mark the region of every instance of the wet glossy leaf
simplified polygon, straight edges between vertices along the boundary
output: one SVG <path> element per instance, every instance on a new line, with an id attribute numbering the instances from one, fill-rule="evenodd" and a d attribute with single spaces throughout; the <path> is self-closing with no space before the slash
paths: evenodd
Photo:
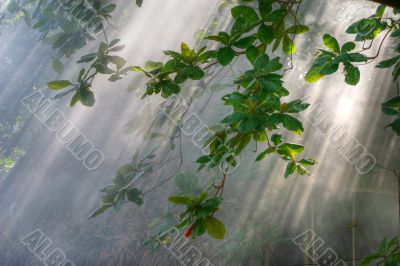
<path id="1" fill-rule="evenodd" d="M 350 53 L 348 54 L 350 62 L 364 62 L 368 61 L 368 57 L 360 53 Z"/>
<path id="2" fill-rule="evenodd" d="M 349 64 L 345 64 L 345 69 L 344 67 L 345 73 L 345 82 L 350 85 L 357 85 L 360 79 L 360 72 L 358 68 L 348 63 Z"/>
<path id="3" fill-rule="evenodd" d="M 281 143 L 282 143 L 282 138 L 281 134 L 273 134 L 271 137 L 271 141 L 275 144 L 273 145 L 277 145 Z"/>
<path id="4" fill-rule="evenodd" d="M 316 164 L 316 161 L 312 159 L 301 159 L 299 162 L 304 165 L 307 166 L 311 166 Z"/>
<path id="5" fill-rule="evenodd" d="M 284 177 L 286 178 L 288 177 L 296 171 L 296 163 L 292 161 L 293 162 L 290 162 L 287 166 L 286 170 L 285 171 Z"/>
<path id="6" fill-rule="evenodd" d="M 251 46 L 246 49 L 246 56 L 248 60 L 249 60 L 251 64 L 254 64 L 255 60 L 258 58 L 259 54 L 259 53 L 258 49 L 255 46 Z"/>
<path id="7" fill-rule="evenodd" d="M 310 83 L 314 83 L 321 79 L 321 78 L 325 76 L 325 75 L 321 73 L 321 70 L 326 66 L 322 65 L 313 65 L 309 71 L 307 73 L 305 77 L 305 81 L 306 81 Z"/>
<path id="8" fill-rule="evenodd" d="M 356 44 L 353 42 L 348 42 L 344 44 L 343 45 L 341 49 L 342 53 L 346 53 L 351 51 L 355 49 L 356 48 Z"/>
<path id="9" fill-rule="evenodd" d="M 258 37 L 262 43 L 267 44 L 271 44 L 274 39 L 274 35 L 273 30 L 271 26 L 268 26 L 264 24 L 262 24 L 259 28 L 258 33 Z"/>
<path id="10" fill-rule="evenodd" d="M 283 52 L 287 53 L 288 54 L 292 54 L 296 52 L 297 48 L 295 44 L 291 38 L 287 35 L 284 35 L 282 44 L 282 48 Z"/>
<path id="11" fill-rule="evenodd" d="M 393 66 L 400 60 L 400 56 L 395 56 L 395 57 L 385 60 L 379 63 L 376 67 L 379 68 L 389 68 Z"/>
<path id="12" fill-rule="evenodd" d="M 326 47 L 333 52 L 340 54 L 340 48 L 337 40 L 332 36 L 328 34 L 325 34 L 323 37 L 323 42 Z"/>
<path id="13" fill-rule="evenodd" d="M 381 107 L 383 113 L 387 114 L 388 115 L 400 115 L 400 96 L 396 97 L 395 97 L 383 103 Z"/>
<path id="14" fill-rule="evenodd" d="M 395 132 L 399 137 L 400 135 L 400 118 L 398 119 L 386 126 L 384 127 L 387 128 L 389 127 L 392 128 L 393 132 L 394 130 Z"/>
<path id="15" fill-rule="evenodd" d="M 339 68 L 339 63 L 334 62 L 330 62 L 332 63 L 329 63 L 322 67 L 322 68 L 319 72 L 319 74 L 324 75 L 329 75 L 335 73 Z"/>
<path id="16" fill-rule="evenodd" d="M 78 90 L 73 96 L 71 99 L 70 104 L 71 107 L 73 107 L 76 103 L 80 101 L 80 96 Z"/>

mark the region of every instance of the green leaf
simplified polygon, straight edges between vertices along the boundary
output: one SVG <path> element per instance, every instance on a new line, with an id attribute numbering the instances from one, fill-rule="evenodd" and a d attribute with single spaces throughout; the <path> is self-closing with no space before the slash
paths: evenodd
<path id="1" fill-rule="evenodd" d="M 384 127 L 386 128 L 388 127 L 392 128 L 393 132 L 394 130 L 395 132 L 399 137 L 400 135 L 400 118 L 396 120 L 390 124 L 386 126 Z"/>
<path id="2" fill-rule="evenodd" d="M 243 38 L 233 43 L 233 46 L 240 48 L 245 49 L 253 44 L 257 37 L 253 36 L 249 36 L 244 38 Z"/>
<path id="3" fill-rule="evenodd" d="M 162 68 L 163 64 L 162 62 L 152 61 L 150 60 L 145 63 L 145 69 L 149 71 L 151 71 L 157 69 Z"/>
<path id="4" fill-rule="evenodd" d="M 107 49 L 107 44 L 105 42 L 101 42 L 99 45 L 98 51 L 97 54 L 98 57 L 103 57 Z"/>
<path id="5" fill-rule="evenodd" d="M 54 59 L 52 62 L 52 67 L 55 72 L 59 74 L 62 74 L 64 71 L 64 67 L 62 63 L 59 59 Z"/>
<path id="6" fill-rule="evenodd" d="M 348 54 L 350 62 L 364 62 L 368 61 L 368 57 L 360 53 L 350 53 Z"/>
<path id="7" fill-rule="evenodd" d="M 142 205 L 143 203 L 143 193 L 139 190 L 135 188 L 131 189 L 127 192 L 127 197 L 129 201 L 134 203 L 138 205 Z"/>
<path id="8" fill-rule="evenodd" d="M 279 36 L 279 38 L 278 36 L 273 44 L 272 51 L 273 52 L 275 52 L 277 50 L 281 43 L 283 38 L 283 36 Z"/>
<path id="9" fill-rule="evenodd" d="M 200 218 L 196 220 L 193 226 L 192 237 L 194 239 L 199 236 L 203 235 L 206 231 L 207 227 L 206 223 L 206 219 L 204 218 Z"/>
<path id="10" fill-rule="evenodd" d="M 297 48 L 295 44 L 291 38 L 286 34 L 285 34 L 283 38 L 282 47 L 283 52 L 287 53 L 288 54 L 292 54 L 296 52 Z"/>
<path id="11" fill-rule="evenodd" d="M 269 62 L 269 58 L 267 54 L 262 54 L 264 55 L 261 55 L 255 60 L 254 65 L 254 70 L 258 73 L 263 70 L 268 66 Z"/>
<path id="12" fill-rule="evenodd" d="M 325 34 L 323 37 L 323 42 L 326 47 L 333 52 L 337 53 L 338 55 L 340 52 L 340 48 L 337 40 L 332 36 L 328 34 Z"/>
<path id="13" fill-rule="evenodd" d="M 168 201 L 174 204 L 192 205 L 192 201 L 190 197 L 182 196 L 170 196 L 168 199 Z"/>
<path id="14" fill-rule="evenodd" d="M 382 258 L 382 255 L 379 253 L 374 253 L 376 254 L 369 255 L 369 256 L 365 258 L 361 261 L 359 266 L 369 266 L 372 264 L 370 263 L 374 261 L 374 260 Z"/>
<path id="15" fill-rule="evenodd" d="M 314 83 L 316 82 L 323 77 L 324 77 L 324 74 L 320 73 L 321 71 L 325 66 L 323 65 L 313 65 L 307 73 L 305 77 L 305 81 L 310 83 Z"/>
<path id="16" fill-rule="evenodd" d="M 161 82 L 162 94 L 162 96 L 166 98 L 172 95 L 172 94 L 176 94 L 180 92 L 180 86 L 174 82 L 170 80 L 166 80 Z"/>
<path id="17" fill-rule="evenodd" d="M 107 61 L 103 61 L 101 62 L 97 62 L 95 65 L 95 67 L 96 71 L 102 74 L 112 74 L 115 72 L 107 66 Z"/>
<path id="18" fill-rule="evenodd" d="M 231 48 L 227 47 L 222 47 L 224 48 L 220 48 L 217 52 L 217 60 L 222 66 L 226 66 L 230 64 L 235 56 L 235 53 Z"/>
<path id="19" fill-rule="evenodd" d="M 179 61 L 184 61 L 184 59 L 182 55 L 182 54 L 179 53 L 174 51 L 166 50 L 162 52 L 164 53 L 164 54 L 169 56 Z"/>
<path id="20" fill-rule="evenodd" d="M 195 205 L 199 205 L 200 204 L 207 198 L 208 194 L 208 192 L 206 191 L 202 193 L 195 201 Z"/>
<path id="21" fill-rule="evenodd" d="M 123 58 L 119 56 L 107 56 L 107 59 L 111 62 L 116 65 L 117 69 L 121 69 L 126 63 L 126 60 Z"/>
<path id="22" fill-rule="evenodd" d="M 360 79 L 360 73 L 359 68 L 354 66 L 351 64 L 347 63 L 347 65 L 345 62 L 345 68 L 344 66 L 345 74 L 345 82 L 350 85 L 354 85 L 353 86 L 357 85 Z"/>
<path id="23" fill-rule="evenodd" d="M 174 183 L 175 185 L 182 193 L 187 195 L 192 193 L 197 194 L 197 193 L 200 189 L 200 188 L 197 176 L 191 173 L 187 173 L 183 174 L 184 173 L 178 173 L 174 178 Z"/>
<path id="24" fill-rule="evenodd" d="M 382 18 L 384 14 L 386 7 L 385 5 L 379 5 L 376 11 L 375 15 L 380 18 Z"/>
<path id="25" fill-rule="evenodd" d="M 182 54 L 185 59 L 191 59 L 192 55 L 192 53 L 190 49 L 186 43 L 182 42 L 181 45 L 181 50 Z"/>
<path id="26" fill-rule="evenodd" d="M 259 20 L 260 19 L 254 9 L 255 8 L 247 7 L 249 6 L 238 5 L 240 6 L 235 6 L 235 7 L 231 9 L 231 11 L 233 18 L 237 20 L 238 19 L 243 18 L 246 24 L 251 24 Z"/>
<path id="27" fill-rule="evenodd" d="M 342 47 L 341 49 L 342 53 L 346 53 L 351 51 L 355 49 L 356 48 L 356 44 L 353 42 L 346 42 Z"/>
<path id="28" fill-rule="evenodd" d="M 282 154 L 283 155 L 291 155 L 286 152 L 289 151 L 291 154 L 292 155 L 300 154 L 304 150 L 304 146 L 302 145 L 290 143 L 284 143 L 278 147 L 278 153 Z"/>
<path id="29" fill-rule="evenodd" d="M 259 54 L 259 53 L 258 49 L 254 46 L 249 46 L 246 50 L 246 56 L 250 63 L 253 64 L 254 64 L 255 60 L 258 58 Z"/>
<path id="30" fill-rule="evenodd" d="M 287 13 L 287 10 L 282 8 L 283 9 L 278 9 L 273 11 L 273 12 L 269 14 L 267 18 L 263 19 L 266 21 L 271 22 L 278 22 L 282 21 L 285 17 Z"/>
<path id="31" fill-rule="evenodd" d="M 376 67 L 379 68 L 389 68 L 396 64 L 399 61 L 400 57 L 400 56 L 395 56 L 395 57 L 385 60 L 379 63 Z"/>
<path id="32" fill-rule="evenodd" d="M 289 102 L 286 106 L 284 112 L 289 113 L 298 113 L 306 109 L 311 105 L 307 103 L 304 103 L 300 100 L 296 100 Z"/>
<path id="33" fill-rule="evenodd" d="M 202 204 L 202 207 L 214 210 L 218 209 L 218 208 L 222 203 L 223 201 L 221 197 L 216 197 L 208 199 Z M 202 202 L 199 197 L 199 203 L 201 203 Z"/>
<path id="34" fill-rule="evenodd" d="M 125 45 L 118 45 L 120 46 L 116 46 L 110 49 L 109 48 L 109 52 L 118 52 L 124 49 L 125 47 Z"/>
<path id="35" fill-rule="evenodd" d="M 400 115 L 400 96 L 399 96 L 391 99 L 382 104 L 381 108 L 383 113 L 387 114 L 388 115 Z"/>
<path id="36" fill-rule="evenodd" d="M 198 80 L 202 79 L 205 74 L 203 70 L 198 66 L 191 66 L 187 69 L 187 73 L 190 78 L 194 80 Z"/>
<path id="37" fill-rule="evenodd" d="M 55 90 L 59 90 L 67 87 L 73 85 L 70 81 L 66 80 L 58 80 L 56 81 L 52 81 L 47 83 L 48 87 L 51 89 Z"/>
<path id="38" fill-rule="evenodd" d="M 312 166 L 316 164 L 317 162 L 315 160 L 311 159 L 307 159 L 303 158 L 305 159 L 301 159 L 299 162 L 304 165 L 307 166 Z"/>
<path id="39" fill-rule="evenodd" d="M 291 27 L 286 30 L 287 33 L 297 34 L 301 34 L 305 33 L 309 31 L 309 28 L 307 26 L 303 25 L 296 25 Z"/>
<path id="40" fill-rule="evenodd" d="M 114 205 L 111 204 L 106 204 L 102 206 L 94 211 L 89 217 L 89 218 L 93 218 L 98 216 L 103 213 L 108 209 Z"/>
<path id="41" fill-rule="evenodd" d="M 268 44 L 272 43 L 272 42 L 274 39 L 274 35 L 273 30 L 271 26 L 268 26 L 264 24 L 263 24 L 259 27 L 258 34 L 258 38 L 260 39 L 261 43 Z"/>
<path id="42" fill-rule="evenodd" d="M 174 72 L 176 69 L 177 64 L 177 60 L 176 59 L 172 59 L 168 61 L 167 61 L 162 68 L 161 72 Z"/>
<path id="43" fill-rule="evenodd" d="M 266 156 L 267 154 L 268 156 L 269 152 L 270 151 L 266 150 L 262 152 L 256 157 L 256 161 L 260 161 L 264 159 Z"/>
<path id="44" fill-rule="evenodd" d="M 113 40 L 109 43 L 109 47 L 113 47 L 114 46 L 122 40 L 119 39 L 115 39 Z"/>
<path id="45" fill-rule="evenodd" d="M 294 132 L 295 134 L 300 135 L 304 130 L 301 121 L 298 120 L 298 119 L 286 114 L 275 114 L 271 117 L 277 117 L 278 119 L 278 121 L 282 122 L 283 126 L 289 130 Z"/>
<path id="46" fill-rule="evenodd" d="M 330 63 L 326 65 L 321 69 L 319 73 L 323 75 L 329 75 L 335 73 L 339 68 L 339 63 L 333 62 Z"/>
<path id="47" fill-rule="evenodd" d="M 306 168 L 301 165 L 296 165 L 297 171 L 300 175 L 309 174 L 309 173 L 306 169 Z"/>
<path id="48" fill-rule="evenodd" d="M 205 63 L 209 61 L 210 58 L 214 58 L 216 54 L 216 51 L 212 50 L 208 50 L 210 51 L 207 51 L 203 53 L 198 57 L 196 61 L 201 63 Z"/>
<path id="49" fill-rule="evenodd" d="M 85 106 L 91 107 L 92 106 L 95 104 L 95 100 L 93 92 L 89 90 L 80 90 L 79 93 L 79 98 L 81 103 Z"/>
<path id="50" fill-rule="evenodd" d="M 290 162 L 287 166 L 284 176 L 286 178 L 287 178 L 296 171 L 296 164 L 293 160 L 292 162 Z"/>
<path id="51" fill-rule="evenodd" d="M 106 6 L 102 8 L 101 8 L 100 12 L 108 13 L 112 13 L 116 8 L 116 5 L 114 4 L 110 4 Z"/>
<path id="52" fill-rule="evenodd" d="M 282 138 L 281 134 L 275 134 L 271 136 L 271 141 L 275 144 L 273 145 L 277 145 L 281 143 L 282 143 Z"/>
<path id="53" fill-rule="evenodd" d="M 264 68 L 264 72 L 267 73 L 274 72 L 279 70 L 282 69 L 283 65 L 281 64 L 280 59 L 281 58 L 277 57 L 269 61 L 268 65 Z"/>
<path id="54" fill-rule="evenodd" d="M 227 46 L 228 46 L 230 42 L 230 38 L 231 38 L 229 34 L 225 32 L 219 32 L 218 35 L 214 36 L 208 36 L 204 38 L 206 39 L 216 41 L 226 45 Z"/>
<path id="55" fill-rule="evenodd" d="M 97 54 L 95 53 L 90 53 L 92 54 L 88 54 L 81 57 L 77 62 L 78 63 L 85 63 L 93 61 L 97 56 Z"/>
<path id="56" fill-rule="evenodd" d="M 78 90 L 73 96 L 71 99 L 70 104 L 71 108 L 72 107 L 79 101 L 80 101 L 80 97 L 79 92 Z"/>
<path id="57" fill-rule="evenodd" d="M 143 0 L 136 0 L 136 2 L 137 6 L 141 7 L 143 3 Z"/>
<path id="58" fill-rule="evenodd" d="M 198 158 L 196 162 L 200 164 L 204 164 L 210 161 L 211 161 L 211 157 L 209 156 L 203 156 L 199 158 Z"/>
<path id="59" fill-rule="evenodd" d="M 215 239 L 223 239 L 226 233 L 225 225 L 219 220 L 213 217 L 208 216 L 207 218 L 206 216 L 206 221 L 207 233 L 212 237 Z"/>
<path id="60" fill-rule="evenodd" d="M 272 1 L 270 0 L 259 0 L 259 10 L 261 17 L 265 20 L 267 19 L 269 14 L 271 13 L 272 9 Z"/>

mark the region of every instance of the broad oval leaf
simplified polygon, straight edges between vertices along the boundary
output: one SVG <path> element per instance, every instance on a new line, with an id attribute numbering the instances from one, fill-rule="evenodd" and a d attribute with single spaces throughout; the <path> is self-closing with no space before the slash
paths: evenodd
<path id="1" fill-rule="evenodd" d="M 337 53 L 338 54 L 340 53 L 340 49 L 337 39 L 332 36 L 328 34 L 325 34 L 323 37 L 323 42 L 326 47 L 333 52 Z"/>
<path id="2" fill-rule="evenodd" d="M 225 226 L 223 222 L 213 217 L 208 216 L 206 219 L 207 233 L 212 237 L 215 239 L 223 239 L 226 233 L 226 231 Z"/>

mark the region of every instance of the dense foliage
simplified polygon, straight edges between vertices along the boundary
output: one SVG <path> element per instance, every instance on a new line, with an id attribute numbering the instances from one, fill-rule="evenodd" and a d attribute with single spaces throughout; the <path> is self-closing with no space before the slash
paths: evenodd
<path id="1" fill-rule="evenodd" d="M 323 37 L 323 43 L 327 49 L 319 49 L 320 53 L 304 79 L 309 82 L 315 82 L 324 76 L 332 74 L 338 71 L 340 63 L 344 65 L 345 82 L 350 85 L 355 85 L 359 83 L 360 79 L 360 71 L 358 65 L 367 64 L 371 63 L 379 57 L 384 42 L 389 35 L 392 37 L 395 44 L 394 53 L 400 53 L 400 45 L 399 41 L 400 35 L 400 20 L 398 16 L 400 12 L 398 8 L 393 9 L 393 17 L 384 17 L 386 7 L 381 5 L 377 9 L 375 14 L 367 18 L 361 19 L 355 22 L 347 28 L 346 33 L 351 35 L 355 35 L 355 42 L 347 42 L 340 47 L 338 41 L 332 36 L 326 33 Z M 391 128 L 400 136 L 400 97 L 398 96 L 388 100 L 382 104 L 382 112 L 388 115 L 394 116 L 395 120 L 390 124 L 386 126 Z M 376 65 L 377 68 L 393 68 L 392 76 L 394 82 L 398 82 L 400 75 L 400 55 L 397 55 L 392 58 L 383 61 Z M 383 37 L 376 55 L 370 56 L 362 54 L 373 47 L 373 43 L 381 34 Z M 357 48 L 356 43 L 362 43 L 360 50 L 356 52 L 351 52 Z"/>
<path id="2" fill-rule="evenodd" d="M 235 91 L 222 97 L 224 105 L 232 106 L 232 114 L 221 120 L 222 129 L 215 132 L 203 145 L 209 149 L 209 154 L 198 158 L 199 170 L 205 167 L 211 168 L 219 166 L 222 170 L 222 177 L 212 183 L 206 191 L 197 198 L 185 196 L 170 196 L 169 201 L 175 204 L 183 204 L 187 209 L 182 213 L 178 227 L 189 226 L 185 235 L 194 238 L 207 232 L 215 238 L 222 238 L 225 233 L 225 227 L 214 215 L 222 201 L 222 195 L 229 169 L 237 166 L 237 157 L 253 140 L 266 146 L 254 160 L 260 161 L 270 154 L 274 154 L 287 163 L 285 178 L 296 172 L 301 175 L 308 174 L 306 167 L 316 164 L 313 159 L 296 157 L 305 149 L 302 145 L 284 142 L 280 133 L 280 126 L 299 135 L 304 131 L 302 124 L 294 115 L 304 110 L 310 105 L 299 100 L 287 102 L 282 99 L 290 94 L 283 84 L 283 65 L 279 57 L 270 58 L 267 53 L 267 48 L 272 45 L 272 52 L 280 48 L 284 53 L 291 54 L 297 49 L 293 41 L 294 36 L 309 31 L 307 26 L 297 24 L 296 18 L 290 11 L 294 4 L 280 3 L 276 6 L 270 1 L 260 1 L 260 9 L 250 6 L 240 5 L 231 9 L 234 22 L 229 32 L 221 32 L 215 36 L 207 36 L 205 39 L 220 43 L 218 50 L 208 50 L 205 46 L 196 51 L 183 42 L 180 51 L 163 51 L 170 58 L 166 63 L 153 61 L 144 68 L 136 66 L 131 69 L 144 73 L 148 78 L 145 96 L 159 94 L 166 98 L 181 91 L 182 84 L 188 80 L 199 80 L 203 78 L 207 69 L 214 66 L 227 66 L 237 57 L 243 56 L 248 60 L 252 67 L 233 82 L 238 86 Z M 119 199 L 121 194 L 112 194 L 106 192 L 101 210 L 110 207 L 109 197 Z M 213 197 L 208 197 L 208 193 L 214 193 Z M 118 204 L 118 200 L 113 203 Z M 219 234 L 215 233 L 219 229 Z"/>

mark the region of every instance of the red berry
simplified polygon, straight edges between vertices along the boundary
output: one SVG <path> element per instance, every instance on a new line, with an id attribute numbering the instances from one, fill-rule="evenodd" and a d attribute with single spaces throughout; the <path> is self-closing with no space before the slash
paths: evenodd
<path id="1" fill-rule="evenodd" d="M 194 224 L 192 224 L 184 233 L 184 237 L 187 238 L 191 237 L 192 235 Z"/>

